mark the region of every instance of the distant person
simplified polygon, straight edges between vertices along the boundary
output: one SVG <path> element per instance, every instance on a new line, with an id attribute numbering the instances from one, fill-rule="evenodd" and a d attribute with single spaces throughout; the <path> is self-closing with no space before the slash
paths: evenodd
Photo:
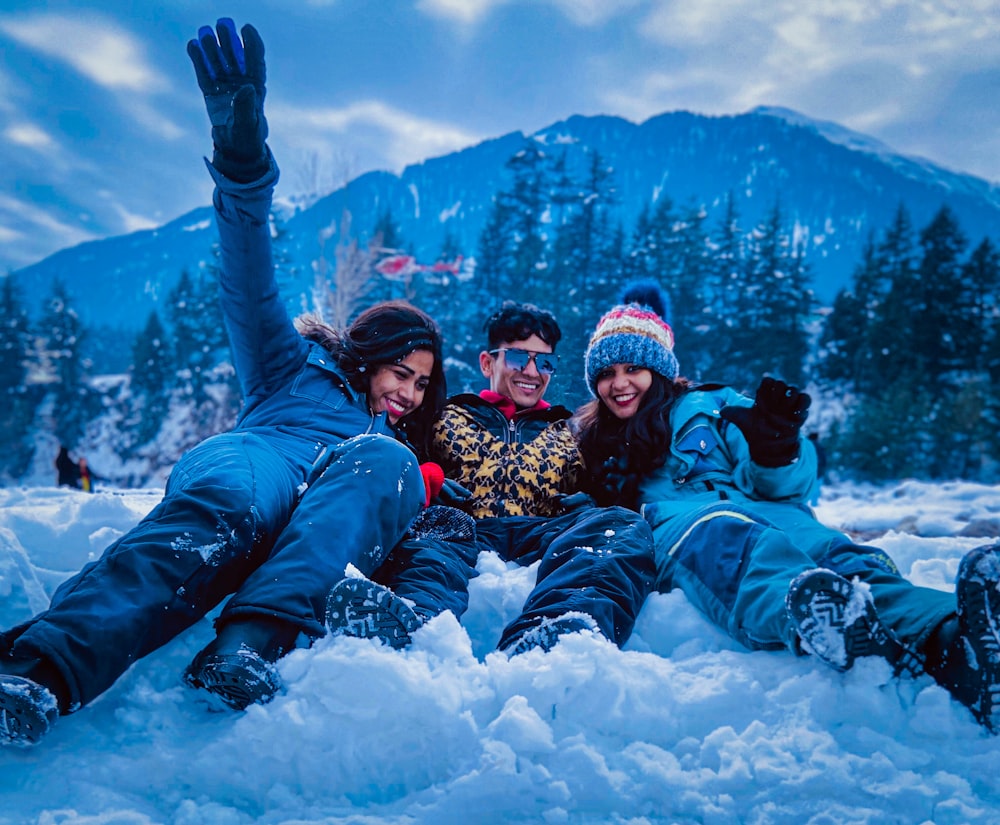
<path id="1" fill-rule="evenodd" d="M 80 478 L 80 488 L 85 492 L 93 492 L 93 483 L 94 479 L 89 468 L 88 463 L 86 458 L 81 456 L 78 463 Z"/>
<path id="2" fill-rule="evenodd" d="M 64 487 L 80 488 L 81 475 L 79 464 L 72 459 L 66 446 L 61 445 L 55 462 L 55 467 L 57 471 L 57 486 Z"/>
<path id="3" fill-rule="evenodd" d="M 45 735 L 60 715 L 72 713 L 107 690 L 130 665 L 175 638 L 231 595 L 216 621 L 216 636 L 188 665 L 186 682 L 234 710 L 270 700 L 282 685 L 274 662 L 290 650 L 325 635 L 326 595 L 350 565 L 371 574 L 426 502 L 425 485 L 412 448 L 425 444 L 446 396 L 440 333 L 432 318 L 405 302 L 385 302 L 363 312 L 344 331 L 307 316 L 294 325 L 275 283 L 269 217 L 277 169 L 266 143 L 264 45 L 253 26 L 243 26 L 241 43 L 232 20 L 221 19 L 216 32 L 205 26 L 187 47 L 212 120 L 214 203 L 220 242 L 221 305 L 245 404 L 234 430 L 209 438 L 182 455 L 167 481 L 164 498 L 139 524 L 57 589 L 47 610 L 0 635 L 0 743 L 32 744 Z"/>

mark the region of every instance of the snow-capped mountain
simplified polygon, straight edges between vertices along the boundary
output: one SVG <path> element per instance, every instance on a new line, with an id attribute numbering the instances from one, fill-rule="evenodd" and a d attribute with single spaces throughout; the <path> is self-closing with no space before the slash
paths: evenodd
<path id="1" fill-rule="evenodd" d="M 709 227 L 718 222 L 730 192 L 737 203 L 741 228 L 749 231 L 778 203 L 790 232 L 805 241 L 818 297 L 827 302 L 848 281 L 868 238 L 886 228 L 901 203 L 909 212 L 915 227 L 923 226 L 944 203 L 950 206 L 971 243 L 1000 236 L 1000 188 L 983 180 L 941 168 L 926 160 L 903 157 L 877 141 L 830 123 L 814 121 L 789 110 L 762 108 L 737 116 L 709 117 L 686 112 L 665 113 L 638 124 L 613 116 L 575 116 L 542 129 L 529 136 L 554 154 L 565 152 L 567 168 L 581 176 L 595 151 L 614 172 L 618 218 L 628 233 L 643 207 L 666 195 L 680 211 L 703 205 Z M 495 195 L 511 183 L 505 163 L 524 146 L 526 136 L 517 131 L 457 152 L 409 166 L 400 174 L 368 172 L 282 221 L 283 287 L 291 304 L 300 310 L 313 282 L 311 264 L 320 254 L 320 236 L 334 229 L 326 249 L 336 240 L 344 210 L 350 211 L 355 232 L 370 233 L 380 215 L 389 210 L 407 246 L 419 261 L 434 261 L 449 234 L 466 256 L 473 256 Z M 211 264 L 214 230 L 207 204 L 158 228 L 78 245 L 17 271 L 29 307 L 35 312 L 57 277 L 67 284 L 83 322 L 137 330 L 186 267 L 190 272 Z M 278 196 L 289 194 L 279 182 Z"/>

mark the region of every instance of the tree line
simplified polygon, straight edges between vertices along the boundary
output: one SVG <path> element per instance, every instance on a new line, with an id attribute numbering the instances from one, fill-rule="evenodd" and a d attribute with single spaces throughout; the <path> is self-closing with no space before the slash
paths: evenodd
<path id="1" fill-rule="evenodd" d="M 562 362 L 549 393 L 572 408 L 587 399 L 582 356 L 591 330 L 629 281 L 652 278 L 668 293 L 681 373 L 694 381 L 725 383 L 751 394 L 765 372 L 810 389 L 816 398 L 808 428 L 820 434 L 832 469 L 844 477 L 875 480 L 904 477 L 996 480 L 1000 445 L 997 429 L 1000 401 L 1000 315 L 995 294 L 1000 283 L 1000 254 L 988 237 L 971 247 L 952 211 L 944 204 L 926 227 L 916 230 L 903 203 L 889 226 L 873 227 L 861 261 L 830 307 L 821 307 L 814 294 L 807 250 L 778 200 L 754 226 L 743 226 L 736 197 L 730 195 L 712 222 L 703 203 L 675 204 L 665 190 L 657 191 L 630 228 L 622 224 L 615 172 L 597 152 L 586 152 L 584 165 L 570 169 L 566 154 L 529 140 L 507 161 L 507 185 L 493 197 L 485 226 L 471 255 L 447 235 L 435 262 L 391 271 L 382 264 L 411 247 L 387 209 L 363 239 L 350 231 L 350 215 L 343 216 L 335 249 L 327 248 L 333 229 L 320 231 L 311 266 L 316 281 L 309 302 L 329 322 L 339 326 L 372 301 L 402 296 L 437 317 L 446 335 L 448 386 L 453 391 L 480 389 L 477 361 L 486 315 L 505 298 L 531 302 L 555 312 L 563 329 Z M 189 417 L 191 443 L 232 423 L 239 405 L 209 265 L 197 278 L 186 274 L 133 342 L 127 384 L 99 393 L 86 369 L 87 332 L 73 315 L 64 285 L 56 284 L 40 324 L 31 330 L 12 277 L 5 278 L 0 309 L 0 380 L 7 393 L 0 474 L 11 480 L 30 459 L 30 422 L 37 412 L 62 441 L 72 443 L 95 417 L 114 415 L 126 436 L 118 448 L 128 454 L 166 448 L 157 441 L 161 423 L 182 407 Z M 300 264 L 282 250 L 280 221 L 275 226 L 279 283 L 292 281 Z M 464 257 L 475 265 L 450 266 Z"/>

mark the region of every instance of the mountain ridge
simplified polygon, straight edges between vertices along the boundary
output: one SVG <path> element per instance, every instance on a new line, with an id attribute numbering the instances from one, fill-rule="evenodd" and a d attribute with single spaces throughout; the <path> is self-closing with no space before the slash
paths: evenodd
<path id="1" fill-rule="evenodd" d="M 828 121 L 817 121 L 787 109 L 762 107 L 742 114 L 709 116 L 684 111 L 664 112 L 637 124 L 616 115 L 572 116 L 526 135 L 516 130 L 448 154 L 406 166 L 401 173 L 369 171 L 282 219 L 282 291 L 293 310 L 305 308 L 313 282 L 311 263 L 321 253 L 320 235 L 329 235 L 327 250 L 338 240 L 343 210 L 351 211 L 354 232 L 366 236 L 387 208 L 418 261 L 434 261 L 447 234 L 452 235 L 467 258 L 472 256 L 496 194 L 510 184 L 505 162 L 529 140 L 566 155 L 568 169 L 580 171 L 594 150 L 613 168 L 620 204 L 617 217 L 629 234 L 642 208 L 666 194 L 680 211 L 694 204 L 705 206 L 707 228 L 715 225 L 730 191 L 737 201 L 741 230 L 750 231 L 777 202 L 782 208 L 787 226 L 807 241 L 807 258 L 814 272 L 814 288 L 820 300 L 827 303 L 848 280 L 870 235 L 885 230 L 901 202 L 909 210 L 914 227 L 922 227 L 944 203 L 953 209 L 972 246 L 986 236 L 1000 239 L 1000 187 L 976 177 L 945 169 L 925 159 L 903 156 L 877 141 Z M 30 313 L 37 314 L 55 279 L 65 282 L 83 322 L 137 331 L 186 269 L 193 273 L 213 265 L 212 207 L 205 205 L 153 229 L 81 243 L 15 271 Z"/>

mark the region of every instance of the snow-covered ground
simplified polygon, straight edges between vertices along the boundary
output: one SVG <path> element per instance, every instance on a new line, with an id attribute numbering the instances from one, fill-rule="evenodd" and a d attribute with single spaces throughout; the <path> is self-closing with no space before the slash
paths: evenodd
<path id="1" fill-rule="evenodd" d="M 35 749 L 0 748 L 0 823 L 116 825 L 242 825 L 246 823 L 393 823 L 795 823 L 1000 823 L 1000 744 L 930 680 L 896 682 L 883 662 L 865 659 L 846 675 L 787 653 L 744 651 L 702 619 L 679 592 L 652 596 L 625 651 L 585 636 L 570 637 L 546 655 L 537 650 L 510 660 L 491 649 L 529 590 L 534 574 L 484 554 L 463 628 L 448 614 L 420 629 L 411 648 L 399 653 L 369 640 L 327 639 L 289 656 L 280 665 L 288 690 L 269 705 L 239 714 L 213 712 L 178 681 L 185 664 L 211 636 L 207 620 L 133 668 L 99 700 L 60 723 Z M 911 579 L 924 585 L 951 591 L 959 560 L 971 547 L 1000 539 L 1000 488 L 966 483 L 904 483 L 887 487 L 827 486 L 817 510 L 822 519 L 887 550 Z M 6 628 L 45 606 L 52 588 L 136 522 L 160 498 L 157 491 L 104 491 L 93 495 L 51 488 L 0 489 L 0 625 Z"/>

